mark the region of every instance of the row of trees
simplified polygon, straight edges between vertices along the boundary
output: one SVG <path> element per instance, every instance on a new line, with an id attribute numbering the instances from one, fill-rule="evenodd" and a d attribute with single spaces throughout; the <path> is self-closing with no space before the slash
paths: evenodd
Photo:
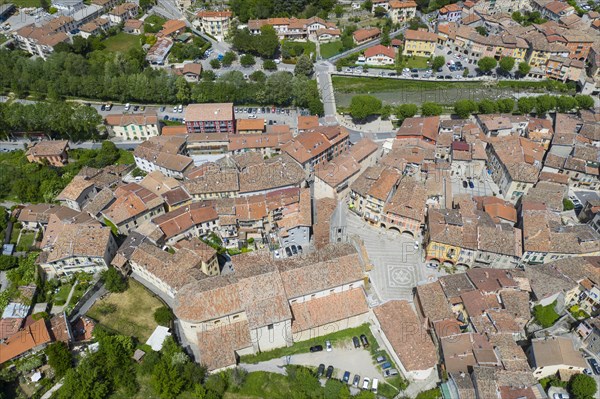
<path id="1" fill-rule="evenodd" d="M 273 58 L 275 55 L 279 47 L 279 40 L 275 29 L 270 25 L 266 25 L 261 27 L 259 34 L 253 35 L 247 28 L 235 30 L 232 40 L 233 47 L 240 52 L 244 52 L 251 53 L 264 58 Z"/>
<path id="2" fill-rule="evenodd" d="M 517 112 L 521 114 L 529 114 L 534 112 L 538 115 L 542 116 L 551 111 L 564 112 L 569 112 L 581 109 L 588 109 L 594 107 L 594 101 L 592 97 L 587 95 L 567 96 L 540 95 L 536 97 L 521 97 L 516 101 L 510 98 L 500 99 L 496 101 L 485 99 L 478 102 L 466 99 L 457 101 L 454 105 L 454 113 L 461 118 L 466 118 L 475 113 L 482 114 L 505 113 Z M 414 104 L 403 104 L 396 107 L 389 105 L 382 105 L 382 101 L 371 95 L 356 95 L 351 100 L 349 111 L 351 116 L 358 121 L 364 121 L 370 117 L 378 115 L 383 119 L 387 119 L 393 114 L 401 122 L 406 118 L 415 116 L 420 108 Z M 434 102 L 424 102 L 421 106 L 421 116 L 434 116 L 441 115 L 444 111 L 444 107 Z"/>
<path id="3" fill-rule="evenodd" d="M 229 5 L 234 13 L 242 22 L 246 22 L 250 19 L 261 19 L 273 17 L 289 17 L 293 16 L 309 18 L 313 16 L 317 15 L 326 20 L 328 14 L 333 8 L 336 3 L 336 0 L 289 0 L 285 1 L 267 0 L 231 0 Z"/>
<path id="4" fill-rule="evenodd" d="M 8 103 L 0 103 L 0 135 L 5 136 L 10 132 L 24 132 L 41 131 L 51 133 L 62 138 L 78 141 L 93 138 L 98 135 L 98 127 L 102 122 L 102 118 L 93 107 L 57 101 L 52 102 L 40 102 L 32 104 L 24 104 L 16 102 Z"/>

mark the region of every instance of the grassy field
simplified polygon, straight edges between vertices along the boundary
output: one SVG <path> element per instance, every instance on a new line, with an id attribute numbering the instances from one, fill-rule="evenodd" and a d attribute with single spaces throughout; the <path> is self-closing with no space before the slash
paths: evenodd
<path id="1" fill-rule="evenodd" d="M 264 398 L 279 399 L 285 399 L 289 397 L 290 390 L 288 378 L 285 376 L 278 374 L 259 371 L 248 374 L 246 379 L 238 391 L 234 393 L 230 392 L 225 393 L 224 398 L 227 399 Z"/>
<path id="2" fill-rule="evenodd" d="M 334 90 L 338 92 L 355 93 L 355 94 L 364 93 L 388 91 L 396 91 L 400 90 L 407 91 L 413 90 L 442 89 L 459 88 L 464 89 L 482 87 L 482 82 L 459 82 L 427 81 L 405 80 L 372 77 L 359 77 L 337 76 L 332 76 L 332 82 L 334 86 Z"/>
<path id="3" fill-rule="evenodd" d="M 19 242 L 17 246 L 17 250 L 28 251 L 31 246 L 33 245 L 35 238 L 35 232 L 23 232 L 19 238 Z"/>
<path id="4" fill-rule="evenodd" d="M 141 342 L 145 342 L 151 334 L 157 325 L 153 317 L 154 311 L 163 305 L 159 299 L 153 296 L 148 290 L 135 280 L 129 278 L 129 287 L 124 293 L 115 293 L 111 294 L 105 299 L 97 301 L 90 310 L 87 315 L 109 328 L 125 335 L 130 335 L 135 337 Z M 107 312 L 106 309 L 112 310 Z"/>
<path id="5" fill-rule="evenodd" d="M 401 68 L 410 68 L 425 69 L 429 67 L 428 63 L 426 62 L 430 59 L 427 57 L 404 57 L 402 63 L 398 66 Z"/>
<path id="6" fill-rule="evenodd" d="M 20 8 L 39 7 L 41 6 L 40 0 L 0 0 L 0 5 L 4 4 L 11 3 Z"/>
<path id="7" fill-rule="evenodd" d="M 114 36 L 109 37 L 103 42 L 106 46 L 105 51 L 114 52 L 126 52 L 133 48 L 137 47 L 141 47 L 140 36 L 121 32 Z"/>
<path id="8" fill-rule="evenodd" d="M 324 43 L 320 45 L 320 53 L 322 57 L 326 59 L 338 54 L 342 52 L 342 42 L 340 41 L 332 41 L 334 42 Z"/>

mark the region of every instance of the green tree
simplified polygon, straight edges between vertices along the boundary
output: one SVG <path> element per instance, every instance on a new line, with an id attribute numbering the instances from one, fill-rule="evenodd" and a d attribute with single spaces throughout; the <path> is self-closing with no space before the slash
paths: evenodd
<path id="1" fill-rule="evenodd" d="M 249 79 L 254 82 L 257 82 L 263 84 L 266 82 L 267 77 L 265 73 L 259 70 L 258 70 L 256 71 L 255 71 L 249 75 Z"/>
<path id="2" fill-rule="evenodd" d="M 490 57 L 484 57 L 479 60 L 477 64 L 479 69 L 484 72 L 488 72 L 497 67 L 497 62 L 494 58 Z"/>
<path id="3" fill-rule="evenodd" d="M 110 292 L 124 292 L 127 288 L 127 283 L 125 279 L 122 274 L 113 267 L 110 267 L 102 273 L 102 280 L 103 278 L 105 288 Z"/>
<path id="4" fill-rule="evenodd" d="M 389 35 L 390 29 L 388 25 L 385 25 L 382 30 L 382 33 L 380 39 L 380 44 L 384 46 L 388 46 L 391 44 L 391 40 Z"/>
<path id="5" fill-rule="evenodd" d="M 473 101 L 467 99 L 463 99 L 456 102 L 454 106 L 454 111 L 460 118 L 464 119 L 469 117 L 472 113 L 477 111 L 477 104 Z"/>
<path id="6" fill-rule="evenodd" d="M 556 98 L 554 96 L 546 95 L 542 95 L 535 98 L 536 102 L 536 107 L 535 107 L 537 115 L 544 115 L 548 112 L 555 109 L 557 104 Z"/>
<path id="7" fill-rule="evenodd" d="M 162 306 L 158 308 L 157 308 L 154 313 L 154 318 L 156 322 L 160 325 L 167 326 L 169 326 L 174 319 L 173 313 L 171 311 L 168 307 Z"/>
<path id="8" fill-rule="evenodd" d="M 0 270 L 4 271 L 8 270 L 18 266 L 18 262 L 17 258 L 12 256 L 6 255 L 0 255 Z"/>
<path id="9" fill-rule="evenodd" d="M 221 66 L 221 62 L 217 59 L 212 59 L 209 63 L 212 68 L 215 69 L 219 69 Z"/>
<path id="10" fill-rule="evenodd" d="M 488 34 L 488 32 L 486 28 L 482 26 L 479 26 L 474 29 L 482 36 L 487 36 Z"/>
<path id="11" fill-rule="evenodd" d="M 334 9 L 334 12 L 337 18 L 341 18 L 343 16 L 344 12 L 344 8 L 339 4 L 337 4 Z"/>
<path id="12" fill-rule="evenodd" d="M 445 62 L 445 57 L 441 55 L 433 58 L 432 65 L 432 69 L 435 70 L 436 70 L 444 66 Z"/>
<path id="13" fill-rule="evenodd" d="M 370 0 L 365 0 L 362 4 L 362 8 L 367 11 L 371 12 L 372 8 L 372 1 Z"/>
<path id="14" fill-rule="evenodd" d="M 324 399 L 347 399 L 351 397 L 350 392 L 348 385 L 338 380 L 334 379 L 327 379 L 324 389 Z"/>
<path id="15" fill-rule="evenodd" d="M 184 77 L 180 76 L 179 76 L 175 82 L 175 83 L 177 90 L 176 99 L 177 97 L 178 102 L 182 103 L 186 103 L 189 102 L 191 95 L 191 90 L 189 84 Z"/>
<path id="16" fill-rule="evenodd" d="M 570 200 L 568 198 L 564 198 L 563 201 L 563 210 L 566 211 L 573 210 L 574 208 L 574 203 Z"/>
<path id="17" fill-rule="evenodd" d="M 593 399 L 597 391 L 597 386 L 596 382 L 593 377 L 583 374 L 577 374 L 570 378 L 569 385 L 569 389 L 570 393 L 574 396 L 574 399 Z"/>
<path id="18" fill-rule="evenodd" d="M 279 39 L 275 30 L 272 25 L 265 25 L 261 27 L 261 33 L 257 36 L 255 48 L 259 55 L 266 58 L 273 58 L 279 46 Z"/>
<path id="19" fill-rule="evenodd" d="M 488 99 L 483 99 L 485 100 L 480 101 L 477 105 L 479 113 L 484 114 L 492 114 L 498 112 L 498 108 L 496 102 L 493 101 Z"/>
<path id="20" fill-rule="evenodd" d="M 297 62 L 294 69 L 294 74 L 297 75 L 311 76 L 313 73 L 313 61 L 307 56 L 306 55 L 302 55 L 297 61 Z"/>
<path id="21" fill-rule="evenodd" d="M 499 66 L 500 70 L 506 73 L 507 73 L 511 72 L 515 64 L 515 59 L 512 57 L 502 57 L 499 63 Z"/>
<path id="22" fill-rule="evenodd" d="M 381 6 L 378 6 L 374 8 L 373 13 L 376 18 L 382 18 L 386 16 L 387 14 L 387 12 L 385 8 Z"/>
<path id="23" fill-rule="evenodd" d="M 276 71 L 277 69 L 277 65 L 274 60 L 267 59 L 263 61 L 263 69 L 269 71 Z"/>
<path id="24" fill-rule="evenodd" d="M 240 64 L 244 67 L 249 67 L 253 65 L 255 65 L 256 62 L 254 57 L 250 54 L 245 54 L 240 57 Z"/>
<path id="25" fill-rule="evenodd" d="M 571 96 L 561 95 L 556 99 L 557 105 L 557 110 L 560 112 L 565 113 L 577 108 L 578 104 L 575 98 Z"/>
<path id="26" fill-rule="evenodd" d="M 590 109 L 594 107 L 594 101 L 592 97 L 588 95 L 576 95 L 575 98 L 580 108 L 585 109 Z"/>
<path id="27" fill-rule="evenodd" d="M 216 79 L 216 75 L 214 71 L 210 70 L 203 70 L 202 73 L 201 77 L 203 81 L 213 81 Z"/>
<path id="28" fill-rule="evenodd" d="M 395 113 L 397 119 L 398 119 L 401 123 L 404 119 L 413 117 L 417 114 L 418 110 L 418 109 L 417 105 L 413 104 L 402 104 L 396 108 Z"/>
<path id="29" fill-rule="evenodd" d="M 221 63 L 224 67 L 228 67 L 232 65 L 232 64 L 237 58 L 237 56 L 235 52 L 231 51 L 226 51 L 228 52 L 225 52 L 221 61 Z"/>
<path id="30" fill-rule="evenodd" d="M 72 358 L 71 352 L 68 347 L 64 342 L 59 341 L 51 344 L 45 349 L 45 353 L 48 358 L 48 363 L 54 370 L 56 376 L 60 379 L 67 371 L 73 367 Z"/>
<path id="31" fill-rule="evenodd" d="M 531 68 L 531 67 L 528 63 L 524 62 L 520 62 L 518 66 L 518 71 L 521 76 L 525 76 L 530 72 Z"/>
<path id="32" fill-rule="evenodd" d="M 380 100 L 373 96 L 367 95 L 356 95 L 351 99 L 350 110 L 350 115 L 356 120 L 363 121 L 368 117 L 377 113 L 381 109 L 382 103 Z"/>
<path id="33" fill-rule="evenodd" d="M 442 114 L 443 110 L 442 106 L 436 103 L 432 102 L 424 102 L 421 106 L 421 112 L 422 116 L 437 116 Z"/>
<path id="34" fill-rule="evenodd" d="M 511 98 L 506 98 L 504 99 L 500 99 L 495 103 L 497 103 L 498 111 L 502 113 L 512 113 L 514 109 L 515 105 L 515 101 Z"/>
<path id="35" fill-rule="evenodd" d="M 522 97 L 518 99 L 517 103 L 517 107 L 520 113 L 523 114 L 530 114 L 536 106 L 536 102 L 535 98 L 531 97 Z"/>

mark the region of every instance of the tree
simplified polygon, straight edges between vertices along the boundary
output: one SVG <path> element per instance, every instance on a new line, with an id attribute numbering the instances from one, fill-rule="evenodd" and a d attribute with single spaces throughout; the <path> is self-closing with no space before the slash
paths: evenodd
<path id="1" fill-rule="evenodd" d="M 160 306 L 162 307 L 157 308 L 154 313 L 154 318 L 156 322 L 160 325 L 167 326 L 171 325 L 170 324 L 174 319 L 174 317 L 170 309 L 164 306 Z"/>
<path id="2" fill-rule="evenodd" d="M 265 73 L 259 70 L 255 71 L 249 75 L 249 79 L 254 82 L 262 83 L 263 85 L 266 81 L 266 77 L 267 78 Z"/>
<path id="3" fill-rule="evenodd" d="M 269 71 L 276 71 L 277 69 L 277 65 L 274 60 L 267 59 L 263 61 L 263 69 Z"/>
<path id="4" fill-rule="evenodd" d="M 462 77 L 463 76 L 465 78 L 469 76 L 469 71 L 466 67 L 463 71 Z"/>
<path id="5" fill-rule="evenodd" d="M 497 103 L 498 111 L 502 113 L 512 113 L 514 109 L 515 105 L 515 101 L 511 98 L 506 98 L 504 99 L 500 99 L 495 103 Z"/>
<path id="6" fill-rule="evenodd" d="M 479 26 L 474 29 L 482 36 L 487 36 L 488 34 L 488 32 L 486 28 L 482 26 Z"/>
<path id="7" fill-rule="evenodd" d="M 249 67 L 255 64 L 256 62 L 254 57 L 250 54 L 245 54 L 240 57 L 240 62 L 243 67 Z"/>
<path id="8" fill-rule="evenodd" d="M 376 18 L 382 18 L 386 16 L 387 15 L 387 11 L 384 7 L 380 6 L 378 6 L 374 8 L 373 13 Z"/>
<path id="9" fill-rule="evenodd" d="M 311 76 L 313 73 L 313 61 L 308 57 L 309 56 L 303 55 L 297 60 L 297 62 L 294 69 L 294 74 L 297 75 Z"/>
<path id="10" fill-rule="evenodd" d="M 396 118 L 401 122 L 405 119 L 408 118 L 413 117 L 417 114 L 418 110 L 418 109 L 417 105 L 413 104 L 403 104 L 399 106 L 398 106 L 395 111 Z"/>
<path id="11" fill-rule="evenodd" d="M 373 96 L 367 95 L 355 95 L 351 100 L 350 109 L 350 113 L 353 119 L 361 121 L 365 120 L 368 117 L 377 113 L 381 109 L 382 103 L 380 100 Z"/>
<path id="12" fill-rule="evenodd" d="M 389 28 L 387 25 L 383 28 L 380 40 L 380 44 L 387 47 L 388 46 L 390 45 L 391 41 L 389 34 Z"/>
<path id="13" fill-rule="evenodd" d="M 362 4 L 362 8 L 365 10 L 370 12 L 372 9 L 372 1 L 370 0 L 365 0 Z"/>
<path id="14" fill-rule="evenodd" d="M 597 391 L 597 386 L 596 382 L 593 377 L 583 374 L 577 374 L 570 378 L 569 385 L 569 389 L 570 393 L 574 396 L 574 399 L 590 399 L 594 398 Z"/>
<path id="15" fill-rule="evenodd" d="M 576 95 L 575 98 L 580 108 L 585 109 L 590 109 L 594 107 L 594 101 L 592 97 L 588 95 Z"/>
<path id="16" fill-rule="evenodd" d="M 105 288 L 110 292 L 124 292 L 127 288 L 127 283 L 122 274 L 113 267 L 110 267 L 102 273 L 102 278 L 104 282 Z"/>
<path id="17" fill-rule="evenodd" d="M 442 106 L 436 103 L 432 102 L 424 102 L 421 106 L 421 112 L 422 116 L 437 116 L 442 114 L 443 110 Z"/>
<path id="18" fill-rule="evenodd" d="M 325 385 L 324 390 L 324 399 L 347 399 L 351 397 L 350 392 L 348 385 L 338 380 L 334 379 L 328 379 Z"/>
<path id="19" fill-rule="evenodd" d="M 203 70 L 202 73 L 201 77 L 203 81 L 213 81 L 216 79 L 216 75 L 214 71 L 210 70 Z"/>
<path id="20" fill-rule="evenodd" d="M 477 104 L 473 101 L 467 99 L 463 99 L 456 102 L 454 106 L 454 111 L 459 117 L 463 119 L 469 117 L 472 113 L 477 111 Z"/>
<path id="21" fill-rule="evenodd" d="M 433 58 L 432 63 L 432 69 L 435 71 L 440 68 L 444 66 L 445 62 L 445 57 L 441 55 Z"/>
<path id="22" fill-rule="evenodd" d="M 517 106 L 518 109 L 521 114 L 530 114 L 536 106 L 536 102 L 535 98 L 529 97 L 522 97 L 518 99 Z"/>
<path id="23" fill-rule="evenodd" d="M 272 25 L 265 25 L 261 27 L 261 34 L 256 36 L 256 41 L 255 48 L 257 53 L 261 56 L 267 58 L 272 58 L 275 54 L 279 46 L 279 39 L 275 30 Z"/>
<path id="24" fill-rule="evenodd" d="M 221 63 L 224 67 L 228 67 L 232 65 L 233 62 L 237 59 L 237 55 L 232 51 L 228 51 L 226 52 L 225 52 L 221 61 Z"/>
<path id="25" fill-rule="evenodd" d="M 528 63 L 524 62 L 520 62 L 518 66 L 518 71 L 521 76 L 526 76 L 530 71 L 531 67 Z"/>
<path id="26" fill-rule="evenodd" d="M 483 99 L 485 100 L 480 101 L 477 105 L 479 113 L 484 114 L 492 114 L 497 112 L 498 108 L 496 102 L 493 101 L 488 99 Z"/>
<path id="27" fill-rule="evenodd" d="M 502 57 L 499 63 L 499 66 L 500 70 L 506 73 L 507 73 L 511 72 L 515 64 L 515 59 L 511 57 Z"/>
<path id="28" fill-rule="evenodd" d="M 562 113 L 565 113 L 577 108 L 578 107 L 578 103 L 576 99 L 574 97 L 570 96 L 563 95 L 561 96 L 560 96 L 556 99 L 557 103 L 557 110 Z"/>
<path id="29" fill-rule="evenodd" d="M 73 365 L 72 362 L 72 357 L 70 351 L 68 347 L 63 341 L 58 341 L 51 344 L 45 349 L 45 353 L 48 358 L 48 363 L 54 370 L 56 376 L 59 380 Z"/>
<path id="30" fill-rule="evenodd" d="M 17 266 L 18 265 L 18 261 L 16 257 L 11 256 L 7 255 L 0 255 L 0 270 L 4 271 L 7 270 L 11 269 Z"/>
<path id="31" fill-rule="evenodd" d="M 542 95 L 535 98 L 536 102 L 536 113 L 538 116 L 543 115 L 552 110 L 556 108 L 557 102 L 555 96 L 546 95 Z"/>
<path id="32" fill-rule="evenodd" d="M 214 69 L 219 69 L 221 66 L 221 62 L 217 59 L 212 59 L 209 64 Z"/>
<path id="33" fill-rule="evenodd" d="M 484 72 L 488 72 L 495 68 L 497 66 L 497 62 L 494 58 L 490 57 L 484 57 L 479 60 L 477 64 L 479 69 Z"/>
<path id="34" fill-rule="evenodd" d="M 334 14 L 335 14 L 337 18 L 341 18 L 343 16 L 344 12 L 344 8 L 339 4 L 337 4 L 334 9 Z"/>

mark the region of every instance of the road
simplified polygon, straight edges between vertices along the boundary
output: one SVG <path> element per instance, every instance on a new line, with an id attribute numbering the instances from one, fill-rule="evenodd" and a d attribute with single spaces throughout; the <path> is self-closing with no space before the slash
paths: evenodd
<path id="1" fill-rule="evenodd" d="M 332 63 L 338 60 L 347 56 L 364 50 L 375 45 L 380 44 L 381 38 L 380 38 L 364 43 L 353 48 L 329 58 L 328 61 Z M 390 33 L 389 36 L 391 39 L 400 34 L 404 32 L 408 27 L 403 27 L 400 29 Z"/>

